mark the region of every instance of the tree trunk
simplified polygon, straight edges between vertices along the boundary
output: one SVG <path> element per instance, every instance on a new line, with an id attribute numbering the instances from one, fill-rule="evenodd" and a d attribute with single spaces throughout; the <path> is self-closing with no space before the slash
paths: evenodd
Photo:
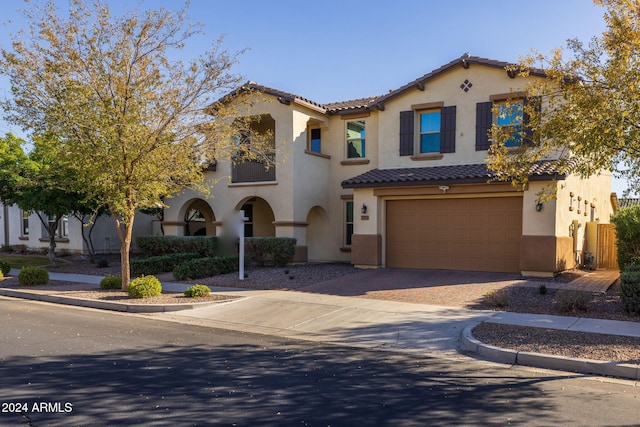
<path id="1" fill-rule="evenodd" d="M 97 213 L 94 213 L 89 216 L 88 222 L 84 222 L 87 215 L 79 214 L 73 216 L 81 222 L 81 235 L 88 252 L 90 262 L 95 264 L 95 250 L 92 239 L 92 233 L 96 222 L 98 217 Z M 88 231 L 84 230 L 88 227 Z"/>
<path id="2" fill-rule="evenodd" d="M 134 208 L 128 217 L 130 219 L 123 224 L 122 224 L 117 214 L 113 214 L 121 244 L 120 252 L 121 258 L 121 266 L 122 288 L 125 291 L 131 279 L 130 274 L 130 247 L 132 239 L 132 234 L 134 222 L 135 209 Z M 124 225 L 124 229 L 123 231 L 122 225 Z"/>
<path id="3" fill-rule="evenodd" d="M 37 214 L 41 222 L 44 226 L 48 233 L 49 244 L 48 255 L 51 265 L 57 266 L 57 262 L 55 256 L 56 240 L 55 242 L 57 227 L 62 215 L 56 215 L 54 222 L 49 222 L 47 217 L 46 221 L 38 211 Z"/>
<path id="4" fill-rule="evenodd" d="M 129 265 L 130 243 L 131 239 L 129 237 L 128 241 L 125 236 L 125 239 L 121 243 L 120 256 L 121 254 L 121 268 L 122 286 L 122 290 L 126 290 L 131 278 L 130 277 L 130 263 Z"/>

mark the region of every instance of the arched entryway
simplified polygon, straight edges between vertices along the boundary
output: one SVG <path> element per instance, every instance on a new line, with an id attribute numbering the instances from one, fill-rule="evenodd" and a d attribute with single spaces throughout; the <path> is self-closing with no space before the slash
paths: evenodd
<path id="1" fill-rule="evenodd" d="M 276 233 L 274 224 L 275 218 L 272 208 L 267 201 L 259 197 L 251 197 L 243 200 L 237 205 L 236 210 L 243 210 L 246 218 L 248 218 L 245 222 L 245 237 L 274 237 Z"/>
<path id="2" fill-rule="evenodd" d="M 215 216 L 211 207 L 204 199 L 193 199 L 185 203 L 181 211 L 184 224 L 184 235 L 187 236 L 216 236 Z"/>

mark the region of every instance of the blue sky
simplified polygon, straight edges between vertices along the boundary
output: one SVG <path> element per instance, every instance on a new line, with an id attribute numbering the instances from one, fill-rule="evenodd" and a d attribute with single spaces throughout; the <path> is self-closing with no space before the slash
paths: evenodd
<path id="1" fill-rule="evenodd" d="M 235 71 L 250 80 L 323 103 L 384 94 L 466 53 L 503 61 L 514 61 L 534 49 L 547 54 L 554 48 L 565 46 L 568 38 L 577 38 L 586 42 L 604 31 L 603 8 L 595 5 L 589 0 L 540 0 L 533 2 L 506 0 L 341 0 L 308 1 L 292 0 L 261 1 L 245 0 L 226 1 L 212 0 L 192 0 L 189 13 L 193 20 L 203 24 L 205 35 L 192 40 L 182 54 L 188 59 L 205 50 L 221 35 L 225 36 L 224 46 L 231 52 L 248 49 L 240 58 Z M 9 41 L 8 34 L 23 26 L 21 16 L 16 10 L 24 6 L 23 1 L 7 0 L 3 4 L 3 22 L 11 21 L 0 29 L 0 44 L 6 46 Z M 184 2 L 175 0 L 147 0 L 142 2 L 109 0 L 111 12 L 117 14 L 128 8 L 180 8 Z M 0 121 L 0 133 L 11 130 L 20 135 L 20 130 Z M 7 94 L 7 81 L 0 79 L 0 96 Z M 617 182 L 614 190 L 620 194 L 627 186 Z M 66 0 L 56 2 L 63 8 L 68 4 Z"/>

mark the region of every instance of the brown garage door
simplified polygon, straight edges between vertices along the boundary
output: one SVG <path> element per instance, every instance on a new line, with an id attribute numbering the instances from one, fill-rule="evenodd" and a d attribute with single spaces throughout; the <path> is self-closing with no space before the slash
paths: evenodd
<path id="1" fill-rule="evenodd" d="M 392 200 L 386 202 L 386 263 L 387 267 L 434 269 L 455 269 L 460 270 L 516 272 L 520 271 L 519 266 L 520 243 L 522 232 L 522 197 L 501 197 L 496 198 L 443 199 L 429 200 Z"/>

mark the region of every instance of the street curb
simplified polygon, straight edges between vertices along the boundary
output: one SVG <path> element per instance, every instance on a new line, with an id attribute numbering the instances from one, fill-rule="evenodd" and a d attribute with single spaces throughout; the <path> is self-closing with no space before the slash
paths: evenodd
<path id="1" fill-rule="evenodd" d="M 496 347 L 485 344 L 473 337 L 472 330 L 481 322 L 476 322 L 469 325 L 462 331 L 461 338 L 463 349 L 495 362 L 549 369 L 607 376 L 636 380 L 640 380 L 640 364 L 631 364 L 576 358 L 513 350 Z"/>
<path id="2" fill-rule="evenodd" d="M 42 294 L 5 288 L 0 288 L 0 295 L 10 297 L 26 299 L 89 308 L 102 309 L 121 312 L 136 313 L 163 313 L 189 310 L 206 306 L 228 302 L 233 300 L 226 300 L 178 304 L 131 304 L 105 301 L 62 296 L 58 295 Z"/>

